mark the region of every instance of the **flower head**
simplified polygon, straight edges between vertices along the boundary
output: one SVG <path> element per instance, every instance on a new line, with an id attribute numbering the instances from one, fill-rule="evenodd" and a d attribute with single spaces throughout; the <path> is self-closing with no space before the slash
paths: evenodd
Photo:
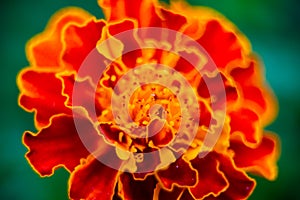
<path id="1" fill-rule="evenodd" d="M 225 18 L 215 11 L 204 7 L 193 7 L 181 2 L 171 2 L 171 5 L 163 5 L 154 0 L 99 0 L 99 4 L 105 14 L 106 20 L 97 19 L 79 8 L 66 8 L 54 15 L 43 33 L 32 38 L 28 43 L 26 51 L 30 66 L 22 71 L 17 78 L 20 91 L 19 103 L 24 109 L 35 113 L 35 123 L 38 133 L 26 131 L 22 140 L 29 150 L 25 156 L 40 176 L 50 176 L 59 167 L 63 167 L 70 172 L 69 187 L 69 199 L 244 199 L 251 195 L 256 183 L 247 173 L 256 174 L 271 180 L 276 178 L 277 171 L 276 164 L 279 152 L 277 137 L 264 131 L 264 127 L 274 118 L 277 109 L 273 95 L 265 82 L 262 71 L 262 65 L 252 51 L 248 40 Z"/>

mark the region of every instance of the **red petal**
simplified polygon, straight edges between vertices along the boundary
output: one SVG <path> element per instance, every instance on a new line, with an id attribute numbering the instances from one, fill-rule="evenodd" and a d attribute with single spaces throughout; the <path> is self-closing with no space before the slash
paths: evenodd
<path id="1" fill-rule="evenodd" d="M 231 134 L 237 133 L 238 134 L 242 134 L 246 141 L 248 145 L 254 144 L 255 145 L 260 141 L 262 134 L 259 129 L 260 125 L 259 123 L 259 119 L 256 113 L 251 110 L 247 109 L 239 109 L 229 114 L 231 119 L 230 123 L 231 129 Z"/>
<path id="2" fill-rule="evenodd" d="M 182 26 L 186 24 L 187 21 L 185 17 L 179 14 L 176 14 L 168 10 L 164 9 L 160 9 L 160 12 L 162 20 L 163 27 L 170 29 L 177 30 L 179 30 Z M 177 23 L 174 23 L 175 22 Z"/>
<path id="3" fill-rule="evenodd" d="M 251 60 L 247 67 L 238 67 L 233 69 L 230 73 L 231 75 L 241 88 L 241 93 L 243 97 L 243 103 L 248 105 L 254 111 L 259 115 L 262 125 L 267 125 L 273 120 L 276 115 L 277 109 L 276 100 L 269 88 L 266 85 L 263 79 L 264 75 L 261 71 L 262 70 L 261 65 L 257 60 Z"/>
<path id="4" fill-rule="evenodd" d="M 132 175 L 128 173 L 123 173 L 120 177 L 119 183 L 120 185 L 119 195 L 124 199 L 129 200 L 141 200 L 139 199 L 148 200 L 152 200 L 153 198 L 154 192 L 157 182 L 154 176 L 147 176 L 146 180 L 141 181 L 135 180 L 134 179 Z"/>
<path id="5" fill-rule="evenodd" d="M 209 54 L 212 58 L 217 66 L 221 68 L 225 68 L 228 63 L 234 60 L 243 58 L 242 57 L 241 52 L 242 47 L 240 43 L 238 41 L 236 36 L 233 32 L 229 32 L 225 31 L 220 23 L 220 22 L 214 20 L 207 23 L 204 34 L 202 36 L 198 41 L 204 48 Z"/>
<path id="6" fill-rule="evenodd" d="M 220 163 L 210 154 L 205 157 L 201 159 L 197 157 L 196 159 L 192 160 L 192 165 L 198 172 L 198 177 L 199 181 L 197 182 L 196 186 L 189 189 L 192 195 L 197 199 L 201 199 L 211 194 L 215 196 L 217 196 L 218 195 L 228 187 L 228 183 L 224 175 L 219 169 Z"/>
<path id="7" fill-rule="evenodd" d="M 180 199 L 181 200 L 181 199 L 184 200 L 195 200 L 193 196 L 190 194 L 188 190 L 185 190 L 182 195 Z"/>
<path id="8" fill-rule="evenodd" d="M 74 24 L 82 24 L 91 17 L 88 13 L 80 9 L 76 8 L 67 8 L 57 13 L 51 20 L 47 26 L 46 30 L 42 34 L 38 35 L 32 39 L 31 39 L 26 48 L 27 56 L 31 66 L 48 67 L 59 67 L 61 64 L 61 53 L 63 46 L 61 40 L 61 36 L 63 31 L 65 27 L 71 23 Z"/>
<path id="9" fill-rule="evenodd" d="M 266 110 L 266 102 L 263 94 L 265 93 L 259 87 L 253 86 L 247 86 L 249 87 L 244 87 L 243 90 L 244 98 L 248 100 L 250 100 L 258 105 L 261 109 Z"/>
<path id="10" fill-rule="evenodd" d="M 75 82 L 75 77 L 74 73 L 69 75 L 64 75 L 60 76 L 61 79 L 63 83 L 63 95 L 68 97 L 66 103 L 69 107 L 80 107 L 84 108 L 88 112 L 89 116 L 92 120 L 96 122 L 98 121 L 96 117 L 100 115 L 103 110 L 107 108 L 107 107 L 110 103 L 110 98 L 107 98 L 105 95 L 96 93 L 94 87 L 89 79 L 77 81 L 76 79 L 76 89 L 77 89 L 76 93 L 73 93 L 74 86 Z M 78 95 L 74 100 L 73 95 Z"/>
<path id="11" fill-rule="evenodd" d="M 57 116 L 52 119 L 51 123 L 48 127 L 44 128 L 36 135 L 30 132 L 25 132 L 23 139 L 24 144 L 29 148 L 29 152 L 25 155 L 29 161 L 39 174 L 43 176 L 48 175 L 52 175 L 54 169 L 59 166 L 64 165 L 68 170 L 72 171 L 80 163 L 80 159 L 87 157 L 89 153 L 84 146 L 81 141 L 77 132 L 72 116 L 63 115 Z M 93 138 L 97 136 L 92 124 L 87 121 L 82 119 L 81 122 L 85 124 L 85 131 L 86 129 L 87 138 Z"/>
<path id="12" fill-rule="evenodd" d="M 216 96 L 216 97 L 220 103 L 220 105 L 215 105 L 218 106 L 222 106 L 222 103 L 227 102 L 228 102 L 228 105 L 234 104 L 238 98 L 238 94 L 237 89 L 232 83 L 230 83 L 229 79 L 225 74 L 221 73 L 220 72 L 217 76 L 209 77 L 206 75 L 204 75 L 199 84 L 197 88 L 197 91 L 200 96 L 204 98 L 210 99 L 212 95 Z M 219 83 L 220 81 L 219 82 L 220 78 L 222 80 L 223 84 Z M 211 95 L 210 91 L 211 92 L 213 93 Z"/>
<path id="13" fill-rule="evenodd" d="M 100 132 L 105 136 L 105 138 L 113 144 L 116 142 L 118 143 L 122 143 L 125 147 L 129 147 L 131 144 L 131 143 L 126 136 L 126 135 L 118 126 L 110 124 L 100 124 L 99 127 Z M 122 141 L 119 140 L 124 138 L 125 139 L 126 137 L 126 140 Z M 123 143 L 121 142 L 126 142 L 125 141 L 129 143 Z M 121 134 L 123 135 L 122 137 L 120 136 Z"/>
<path id="14" fill-rule="evenodd" d="M 107 166 L 103 164 L 96 159 L 91 157 L 83 164 L 77 168 L 71 175 L 69 183 L 69 194 L 71 199 L 76 200 L 84 199 L 89 200 L 97 200 L 110 199 L 114 196 L 114 192 L 119 172 L 118 171 Z"/>
<path id="15" fill-rule="evenodd" d="M 221 155 L 218 155 L 218 159 L 220 163 L 220 170 L 225 174 L 226 178 L 229 183 L 229 186 L 227 190 L 219 195 L 217 199 L 245 199 L 250 196 L 256 184 L 254 180 L 248 177 L 246 173 L 236 168 L 236 167 L 231 159 Z"/>
<path id="16" fill-rule="evenodd" d="M 264 135 L 264 136 L 260 144 L 255 148 L 251 148 L 244 145 L 241 141 L 237 140 L 233 140 L 230 144 L 230 148 L 235 152 L 234 156 L 234 160 L 237 166 L 241 168 L 245 168 L 249 170 L 248 171 L 256 173 L 263 176 L 268 179 L 272 180 L 276 178 L 277 172 L 276 162 L 278 158 L 278 139 L 273 135 Z"/>
<path id="17" fill-rule="evenodd" d="M 129 19 L 124 19 L 124 20 L 118 23 L 112 23 L 108 25 L 108 30 L 111 35 L 115 35 L 119 33 L 121 33 L 125 31 L 130 30 L 134 28 L 136 28 L 135 22 L 133 20 Z M 124 42 L 126 42 L 125 40 Z"/>
<path id="18" fill-rule="evenodd" d="M 136 36 L 132 34 L 122 34 L 118 36 L 118 39 L 123 42 L 124 47 L 123 52 L 128 52 L 122 55 L 122 60 L 127 68 L 132 68 L 136 66 L 136 59 L 142 56 L 141 51 L 141 49 L 136 39 Z M 113 23 L 108 25 L 108 30 L 111 35 L 117 35 L 115 34 L 121 33 L 125 31 L 130 30 L 137 27 L 136 21 L 135 21 L 131 19 L 126 19 L 118 23 Z M 109 75 L 115 75 L 117 79 L 115 82 L 117 82 L 117 81 L 122 74 L 120 74 L 116 73 L 116 70 L 112 69 L 111 72 L 106 73 Z M 117 66 L 120 64 L 115 63 L 109 68 L 114 68 L 116 67 L 121 68 L 121 66 Z M 137 49 L 133 51 L 132 50 L 132 49 Z"/>
<path id="19" fill-rule="evenodd" d="M 36 115 L 35 117 L 38 128 L 39 127 L 49 124 L 49 119 L 54 115 L 62 113 L 70 114 L 71 110 L 64 105 L 66 98 L 65 96 L 62 96 L 62 84 L 60 80 L 56 78 L 55 73 L 45 72 L 39 72 L 28 69 L 20 73 L 18 80 L 18 85 L 21 91 L 21 94 L 19 100 L 19 104 L 24 108 L 31 111 L 36 110 Z"/>
<path id="20" fill-rule="evenodd" d="M 102 35 L 102 30 L 105 25 L 106 25 L 104 21 L 98 21 L 90 20 L 85 26 L 71 25 L 65 30 L 64 37 L 64 41 L 66 44 L 66 48 L 63 55 L 63 59 L 66 63 L 70 64 L 72 69 L 78 70 L 84 60 L 92 50 L 96 48 L 96 44 L 100 39 Z"/>
<path id="21" fill-rule="evenodd" d="M 231 70 L 230 74 L 234 79 L 235 81 L 239 83 L 242 87 L 246 85 L 253 84 L 253 83 L 258 81 L 257 79 L 259 74 L 257 74 L 257 66 L 256 69 L 253 61 L 251 62 L 250 62 L 248 67 L 244 68 L 237 67 L 237 68 L 232 69 L 232 72 Z"/>
<path id="22" fill-rule="evenodd" d="M 173 132 L 172 134 L 171 128 L 167 125 L 162 125 L 163 122 L 162 121 L 158 119 L 154 119 L 149 123 L 148 127 L 149 141 L 152 141 L 154 146 L 159 147 L 163 147 L 170 143 L 174 137 Z M 160 127 L 164 126 L 163 127 L 163 128 Z M 158 129 L 162 128 L 161 129 L 161 130 Z"/>
<path id="23" fill-rule="evenodd" d="M 155 194 L 154 199 L 165 200 L 176 200 L 180 199 L 180 198 L 184 191 L 184 189 L 176 187 L 174 187 L 172 191 L 169 191 L 165 190 L 158 185 L 157 186 L 156 191 L 153 193 Z"/>
<path id="24" fill-rule="evenodd" d="M 193 186 L 197 183 L 197 172 L 196 170 L 192 168 L 191 164 L 184 160 L 185 159 L 179 158 L 181 159 L 177 159 L 174 163 L 170 164 L 168 168 L 164 170 L 161 170 L 157 172 L 157 177 L 161 183 L 163 187 L 167 189 L 168 190 L 170 190 L 176 185 L 180 187 Z"/>

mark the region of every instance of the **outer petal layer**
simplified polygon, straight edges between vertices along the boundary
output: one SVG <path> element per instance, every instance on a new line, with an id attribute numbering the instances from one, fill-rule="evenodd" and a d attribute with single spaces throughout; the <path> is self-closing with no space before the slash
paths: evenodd
<path id="1" fill-rule="evenodd" d="M 256 184 L 254 180 L 248 177 L 248 175 L 243 171 L 237 168 L 231 159 L 227 157 L 222 155 L 218 155 L 218 159 L 220 163 L 220 170 L 225 174 L 226 178 L 229 183 L 229 186 L 227 190 L 219 195 L 217 198 L 220 199 L 245 199 L 250 196 Z"/>
<path id="2" fill-rule="evenodd" d="M 68 8 L 64 9 L 53 16 L 49 23 L 44 32 L 31 39 L 28 43 L 26 48 L 27 56 L 31 66 L 34 66 L 53 69 L 62 67 L 61 58 L 61 52 L 63 48 L 63 44 L 61 40 L 61 36 L 64 29 L 67 25 L 72 24 L 81 24 L 92 17 L 87 12 L 78 8 Z"/>
<path id="3" fill-rule="evenodd" d="M 199 180 L 196 186 L 191 188 L 190 189 L 191 194 L 197 199 L 202 199 L 202 198 L 211 194 L 215 196 L 217 196 L 229 186 L 226 178 L 224 174 L 219 169 L 222 164 L 218 162 L 215 158 L 210 155 L 209 155 L 202 159 L 198 158 L 194 159 L 192 162 L 193 167 L 198 171 L 198 178 Z"/>
<path id="4" fill-rule="evenodd" d="M 97 200 L 112 199 L 117 182 L 117 178 L 120 173 L 116 170 L 106 166 L 107 165 L 103 164 L 96 159 L 92 157 L 90 157 L 72 173 L 69 183 L 70 191 L 69 195 L 71 199 L 76 200 L 84 199 L 89 200 Z"/>
<path id="5" fill-rule="evenodd" d="M 238 167 L 243 168 L 251 172 L 256 173 L 263 176 L 268 179 L 273 180 L 277 177 L 277 170 L 276 163 L 279 154 L 278 139 L 273 135 L 268 134 L 263 136 L 261 143 L 255 148 L 251 148 L 246 146 L 239 140 L 235 140 L 231 141 L 230 148 L 235 152 L 234 159 L 235 162 Z"/>
<path id="6" fill-rule="evenodd" d="M 68 170 L 72 171 L 76 166 L 80 164 L 80 159 L 87 157 L 89 153 L 84 146 L 81 141 L 78 135 L 72 116 L 63 115 L 52 118 L 51 123 L 48 127 L 44 128 L 36 135 L 30 132 L 25 132 L 23 139 L 24 144 L 29 148 L 29 152 L 25 155 L 34 168 L 39 174 L 43 176 L 52 174 L 54 169 L 59 166 L 65 166 Z M 87 137 L 94 138 L 97 134 L 92 125 L 86 120 L 81 119 L 86 125 L 90 124 L 86 128 Z"/>
<path id="7" fill-rule="evenodd" d="M 36 112 L 35 120 L 38 127 L 41 127 L 48 124 L 51 117 L 56 114 L 65 113 L 70 114 L 71 110 L 67 108 L 64 104 L 66 97 L 62 96 L 62 84 L 60 80 L 56 78 L 56 74 L 53 72 L 36 71 L 34 70 L 29 69 L 22 71 L 18 78 L 18 85 L 22 92 L 19 98 L 19 104 L 29 111 L 35 110 Z"/>

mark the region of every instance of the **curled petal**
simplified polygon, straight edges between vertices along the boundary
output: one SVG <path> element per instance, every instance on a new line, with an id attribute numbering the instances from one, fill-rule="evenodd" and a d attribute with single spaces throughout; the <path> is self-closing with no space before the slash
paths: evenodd
<path id="1" fill-rule="evenodd" d="M 120 175 L 119 182 L 119 194 L 123 199 L 130 200 L 135 200 L 139 199 L 148 200 L 152 200 L 153 198 L 153 192 L 156 186 L 157 182 L 154 176 L 149 176 L 144 180 L 143 181 L 135 180 L 131 174 L 127 173 L 124 173 Z"/>
<path id="2" fill-rule="evenodd" d="M 27 57 L 31 66 L 35 66 L 39 67 L 48 68 L 54 71 L 54 68 L 58 68 L 62 67 L 61 58 L 61 53 L 63 46 L 61 39 L 62 31 L 63 33 L 64 28 L 70 24 L 82 24 L 92 16 L 85 11 L 78 8 L 67 8 L 62 10 L 52 17 L 49 23 L 44 32 L 31 39 L 27 44 L 26 49 Z"/>
<path id="3" fill-rule="evenodd" d="M 157 25 L 158 19 L 155 9 L 154 5 L 156 4 L 156 0 L 137 0 L 133 2 L 134 1 L 122 0 L 98 0 L 99 4 L 102 8 L 107 20 L 110 21 L 116 21 L 121 20 L 125 18 L 130 18 L 137 19 L 137 20 L 141 27 L 153 26 Z"/>
<path id="4" fill-rule="evenodd" d="M 87 160 L 78 167 L 75 170 L 71 175 L 69 182 L 69 195 L 71 199 L 76 200 L 84 199 L 89 200 L 93 200 L 112 199 L 117 182 L 119 174 L 117 170 L 111 168 L 100 162 L 93 157 L 89 157 Z"/>
<path id="5" fill-rule="evenodd" d="M 244 103 L 249 105 L 260 117 L 262 125 L 265 125 L 269 123 L 273 120 L 275 115 L 276 115 L 277 109 L 276 101 L 271 92 L 266 86 L 258 85 L 249 85 L 251 86 L 247 86 L 243 87 L 243 89 Z"/>
<path id="6" fill-rule="evenodd" d="M 277 172 L 276 162 L 279 155 L 278 146 L 279 140 L 273 135 L 265 134 L 260 143 L 256 148 L 250 148 L 245 145 L 239 140 L 231 140 L 230 148 L 234 151 L 234 160 L 237 166 L 241 168 L 245 168 L 247 171 L 251 172 L 256 173 L 268 179 L 273 180 L 276 178 Z"/>
<path id="7" fill-rule="evenodd" d="M 160 16 L 162 19 L 162 26 L 169 29 L 176 30 L 180 30 L 180 28 L 184 26 L 187 22 L 187 21 L 186 17 L 182 16 L 182 15 L 175 13 L 170 10 L 167 10 L 162 8 L 161 10 L 160 8 Z M 177 23 L 174 23 L 175 22 Z"/>
<path id="8" fill-rule="evenodd" d="M 231 76 L 239 86 L 243 97 L 243 103 L 248 105 L 259 115 L 262 125 L 267 125 L 273 120 L 276 115 L 277 109 L 276 100 L 270 89 L 267 86 L 263 78 L 263 74 L 261 64 L 256 58 L 250 60 L 250 62 L 246 64 L 246 67 L 244 66 L 237 67 L 232 69 L 230 73 Z"/>
<path id="9" fill-rule="evenodd" d="M 28 68 L 28 69 L 21 72 L 18 78 L 18 85 L 21 91 L 21 94 L 19 98 L 19 104 L 27 110 L 32 111 L 36 111 L 35 120 L 37 127 L 41 127 L 47 125 L 50 119 L 53 115 L 63 113 L 70 114 L 71 110 L 65 106 L 66 97 L 62 96 L 62 84 L 60 80 L 56 78 L 56 74 L 52 72 L 36 71 L 32 70 Z"/>
<path id="10" fill-rule="evenodd" d="M 175 185 L 179 187 L 183 187 L 194 186 L 197 182 L 198 180 L 197 175 L 197 171 L 191 166 L 192 165 L 183 159 L 181 158 L 179 159 L 178 159 L 173 163 L 169 165 L 167 169 L 156 172 L 157 176 L 158 179 L 163 187 L 167 190 L 172 190 L 174 186 Z"/>
<path id="11" fill-rule="evenodd" d="M 30 132 L 25 132 L 23 139 L 23 143 L 27 146 L 29 150 L 26 156 L 29 161 L 33 167 L 39 174 L 43 176 L 52 175 L 54 169 L 59 166 L 65 166 L 69 171 L 73 171 L 76 166 L 80 164 L 80 159 L 87 157 L 89 153 L 82 143 L 77 132 L 76 128 L 74 124 L 73 117 L 68 115 L 62 115 L 53 117 L 49 126 L 41 129 L 37 135 Z M 97 134 L 92 125 L 87 120 L 81 119 L 82 123 L 86 124 L 86 138 L 94 138 Z"/>
<path id="12" fill-rule="evenodd" d="M 184 189 L 182 188 L 174 187 L 172 191 L 168 191 L 163 189 L 158 183 L 154 192 L 154 199 L 163 200 L 179 200 L 181 197 L 184 191 Z"/>
<path id="13" fill-rule="evenodd" d="M 96 48 L 97 41 L 101 39 L 102 35 L 102 30 L 106 23 L 101 20 L 97 21 L 94 19 L 87 22 L 84 26 L 80 26 L 75 24 L 67 27 L 64 33 L 63 41 L 65 42 L 66 46 L 63 54 L 62 59 L 72 67 L 69 68 L 73 69 L 78 70 L 84 60 L 92 50 Z"/>
<path id="14" fill-rule="evenodd" d="M 185 190 L 182 195 L 181 198 L 181 199 L 186 200 L 195 200 L 193 196 L 192 196 L 188 190 Z"/>
<path id="15" fill-rule="evenodd" d="M 256 184 L 256 182 L 251 178 L 242 170 L 237 168 L 231 159 L 223 155 L 219 154 L 217 159 L 219 160 L 220 164 L 220 171 L 223 172 L 229 184 L 229 186 L 226 191 L 225 191 L 218 196 L 218 199 L 245 199 L 250 196 Z"/>
<path id="16" fill-rule="evenodd" d="M 87 78 L 79 81 L 74 78 L 76 74 L 70 73 L 71 74 L 67 73 L 68 74 L 61 74 L 57 77 L 62 81 L 63 85 L 63 90 L 62 94 L 67 97 L 67 99 L 65 103 L 69 108 L 79 107 L 85 109 L 89 115 L 89 116 L 93 121 L 97 121 L 96 116 L 100 115 L 103 110 L 109 105 L 109 98 L 100 94 L 95 94 L 94 87 L 92 82 L 91 79 Z M 81 95 L 79 96 L 73 96 L 73 95 L 74 85 L 78 91 L 77 91 L 76 95 Z"/>
<path id="17" fill-rule="evenodd" d="M 259 118 L 257 114 L 251 110 L 243 108 L 232 112 L 229 114 L 231 119 L 230 122 L 231 130 L 231 134 L 238 134 L 242 135 L 245 142 L 248 146 L 253 146 L 257 145 L 260 141 L 262 136 L 262 133 L 260 129 Z"/>
<path id="18" fill-rule="evenodd" d="M 229 32 L 225 30 L 224 29 L 219 21 L 213 20 L 207 23 L 204 33 L 200 39 L 198 41 L 204 48 L 209 54 L 212 58 L 217 66 L 220 68 L 224 68 L 232 61 L 243 58 L 242 57 L 242 47 L 238 40 L 236 36 L 233 32 Z"/>
<path id="19" fill-rule="evenodd" d="M 226 190 L 229 186 L 229 184 L 224 174 L 219 169 L 221 164 L 210 154 L 205 157 L 200 159 L 198 157 L 193 160 L 192 161 L 192 165 L 198 172 L 198 177 L 199 181 L 197 182 L 196 186 L 189 189 L 191 194 L 197 199 L 201 199 L 205 197 L 210 195 L 217 196 L 222 192 Z"/>

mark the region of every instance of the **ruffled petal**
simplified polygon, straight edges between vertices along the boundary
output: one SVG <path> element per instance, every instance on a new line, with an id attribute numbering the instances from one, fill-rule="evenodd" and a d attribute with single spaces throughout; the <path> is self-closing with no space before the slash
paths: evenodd
<path id="1" fill-rule="evenodd" d="M 182 195 L 180 199 L 181 200 L 181 199 L 184 200 L 195 200 L 193 196 L 192 196 L 188 190 L 185 190 Z"/>
<path id="2" fill-rule="evenodd" d="M 65 166 L 69 171 L 73 171 L 76 166 L 80 164 L 80 159 L 87 157 L 89 153 L 82 143 L 75 126 L 73 117 L 68 115 L 60 115 L 52 118 L 49 126 L 41 129 L 37 135 L 30 132 L 25 132 L 23 138 L 23 143 L 27 146 L 29 150 L 26 157 L 29 161 L 34 169 L 42 176 L 52 175 L 54 169 L 60 166 Z M 89 138 L 93 138 L 98 135 L 90 122 L 84 119 L 77 119 L 81 121 L 81 124 L 85 123 L 86 137 Z"/>
<path id="3" fill-rule="evenodd" d="M 242 65 L 238 67 L 233 68 L 230 73 L 231 76 L 235 81 L 240 88 L 241 93 L 243 97 L 242 104 L 246 104 L 254 111 L 259 115 L 261 123 L 264 126 L 268 124 L 273 120 L 276 115 L 278 108 L 277 110 L 276 100 L 272 92 L 268 87 L 265 82 L 263 78 L 263 74 L 261 64 L 257 58 L 253 58 L 244 66 Z"/>
<path id="4" fill-rule="evenodd" d="M 65 47 L 64 52 L 62 58 L 67 64 L 69 64 L 71 69 L 75 69 L 77 71 L 85 59 L 92 50 L 96 48 L 97 42 L 102 38 L 102 33 L 103 27 L 107 24 L 102 20 L 97 21 L 94 19 L 89 21 L 83 26 L 76 25 L 76 24 L 68 26 L 64 32 L 63 39 L 65 43 Z M 90 75 L 92 74 L 87 74 Z"/>
<path id="5" fill-rule="evenodd" d="M 165 29 L 166 28 L 174 30 L 180 30 L 187 22 L 187 21 L 186 17 L 182 16 L 183 15 L 178 14 L 166 9 L 161 8 L 159 14 L 160 12 L 160 16 L 162 19 L 162 25 Z M 177 23 L 174 23 L 175 22 Z"/>
<path id="6" fill-rule="evenodd" d="M 67 97 L 65 104 L 70 108 L 78 107 L 82 108 L 86 110 L 89 116 L 92 121 L 96 122 L 98 121 L 97 116 L 101 115 L 101 113 L 110 103 L 110 98 L 106 96 L 106 95 L 105 91 L 102 95 L 102 93 L 95 92 L 95 89 L 91 80 L 90 79 L 80 80 L 75 80 L 75 74 L 70 73 L 72 74 L 61 74 L 57 77 L 62 81 L 63 85 L 63 90 L 62 94 Z M 74 87 L 75 85 L 76 87 L 76 94 L 73 93 Z"/>
<path id="7" fill-rule="evenodd" d="M 29 41 L 26 48 L 27 57 L 31 66 L 43 67 L 44 68 L 46 67 L 50 69 L 58 68 L 62 67 L 61 58 L 61 54 L 63 46 L 61 39 L 62 33 L 65 27 L 66 27 L 70 24 L 83 24 L 87 20 L 91 18 L 90 14 L 83 10 L 78 8 L 66 8 L 55 14 L 50 21 L 46 28 L 44 32 L 36 36 Z"/>
<path id="8" fill-rule="evenodd" d="M 222 192 L 226 190 L 229 186 L 229 184 L 224 174 L 219 169 L 221 164 L 210 154 L 205 157 L 200 159 L 198 157 L 193 160 L 192 161 L 192 165 L 198 172 L 198 181 L 195 187 L 192 187 L 189 189 L 191 194 L 196 198 L 194 199 L 201 199 L 205 197 L 210 195 L 217 196 Z"/>
<path id="9" fill-rule="evenodd" d="M 87 200 L 96 200 L 111 199 L 114 195 L 115 188 L 117 184 L 119 173 L 118 171 L 107 166 L 99 161 L 93 157 L 89 157 L 87 160 L 78 167 L 76 169 L 71 175 L 69 182 L 69 195 L 71 199 L 76 200 L 86 199 Z"/>
<path id="10" fill-rule="evenodd" d="M 98 3 L 103 10 L 107 20 L 110 21 L 116 21 L 121 20 L 125 18 L 130 18 L 137 19 L 138 22 L 141 27 L 154 26 L 158 20 L 157 19 L 157 15 L 155 11 L 155 7 L 156 1 L 154 0 L 137 0 L 133 2 L 134 1 L 120 0 L 98 0 Z"/>
<path id="11" fill-rule="evenodd" d="M 183 188 L 175 187 L 174 187 L 172 191 L 168 191 L 163 189 L 158 183 L 154 192 L 154 199 L 161 200 L 179 200 L 182 195 L 184 191 L 184 189 Z"/>
<path id="12" fill-rule="evenodd" d="M 71 110 L 65 106 L 66 97 L 62 95 L 62 84 L 60 80 L 56 78 L 56 74 L 52 72 L 36 71 L 32 70 L 29 68 L 20 73 L 18 77 L 18 85 L 21 91 L 21 94 L 19 98 L 19 104 L 25 109 L 29 111 L 35 111 L 35 118 L 36 126 L 40 127 L 44 126 L 48 124 L 50 119 L 53 115 L 62 113 L 71 114 Z"/>
<path id="13" fill-rule="evenodd" d="M 273 135 L 269 134 L 265 134 L 261 142 L 256 148 L 252 148 L 248 147 L 241 142 L 241 140 L 232 140 L 230 144 L 230 149 L 234 150 L 234 156 L 233 158 L 237 166 L 237 167 L 244 168 L 248 171 L 254 173 L 261 175 L 270 180 L 274 180 L 277 175 L 277 168 L 276 164 L 279 154 L 279 146 L 278 148 L 279 143 L 278 139 Z"/>
<path id="14" fill-rule="evenodd" d="M 204 33 L 200 39 L 198 41 L 204 48 L 209 54 L 212 58 L 217 66 L 217 67 L 221 68 L 225 68 L 230 62 L 242 58 L 242 47 L 238 40 L 236 35 L 232 32 L 225 30 L 221 24 L 221 22 L 214 20 L 207 22 L 206 27 Z"/>
<path id="15" fill-rule="evenodd" d="M 231 135 L 240 135 L 244 138 L 243 139 L 248 146 L 253 146 L 257 145 L 260 141 L 262 136 L 262 133 L 260 127 L 259 118 L 257 114 L 251 110 L 245 108 L 241 108 L 241 109 L 233 111 L 234 112 L 229 113 L 230 119 Z"/>
<path id="16" fill-rule="evenodd" d="M 245 172 L 235 166 L 232 159 L 220 154 L 216 156 L 220 163 L 220 171 L 223 172 L 229 184 L 229 186 L 226 191 L 225 191 L 216 198 L 221 199 L 245 199 L 250 196 L 256 184 L 255 180 L 254 180 L 248 176 Z"/>
<path id="17" fill-rule="evenodd" d="M 147 200 L 152 200 L 153 198 L 154 192 L 157 182 L 154 176 L 149 176 L 144 180 L 143 181 L 135 180 L 134 179 L 132 175 L 128 173 L 124 173 L 120 175 L 119 182 L 119 194 L 123 199 L 130 200 L 136 200 L 140 199 Z"/>
<path id="18" fill-rule="evenodd" d="M 163 187 L 167 190 L 172 190 L 174 186 L 175 185 L 179 187 L 183 187 L 194 186 L 197 182 L 198 180 L 197 175 L 197 171 L 191 166 L 192 165 L 183 159 L 182 158 L 178 159 L 173 163 L 169 165 L 167 169 L 163 170 L 156 171 L 157 177 Z"/>

